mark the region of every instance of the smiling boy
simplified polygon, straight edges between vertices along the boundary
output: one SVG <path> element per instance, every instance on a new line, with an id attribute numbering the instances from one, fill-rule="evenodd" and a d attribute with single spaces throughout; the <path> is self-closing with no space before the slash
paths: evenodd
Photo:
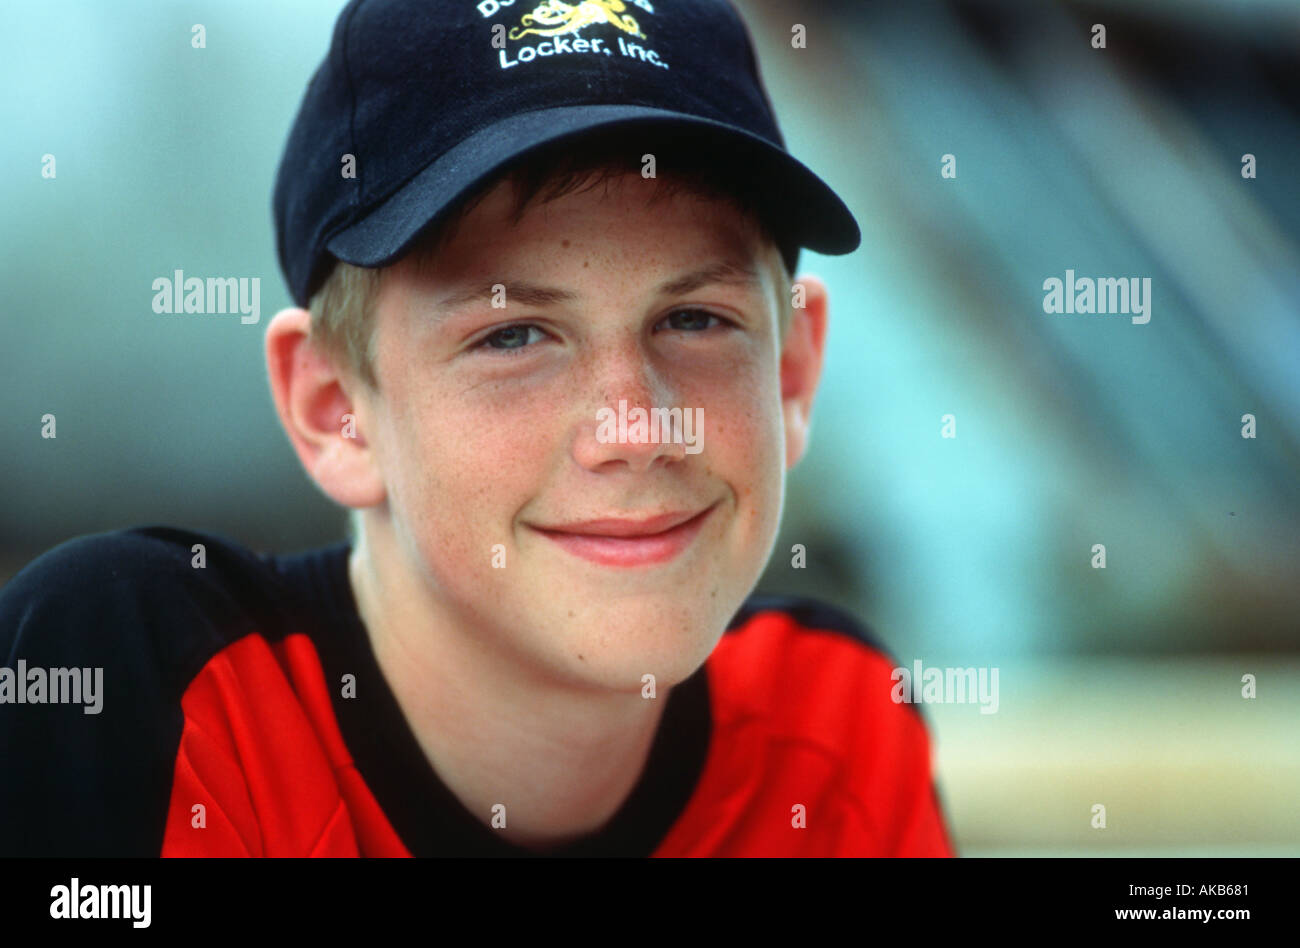
<path id="1" fill-rule="evenodd" d="M 2 808 L 27 816 L 3 835 L 30 852 L 295 855 L 951 855 L 931 776 L 926 729 L 916 709 L 889 701 L 893 663 L 851 616 L 811 601 L 750 595 L 776 543 L 787 471 L 804 454 L 827 332 L 827 288 L 812 275 L 791 280 L 800 245 L 843 254 L 858 245 L 857 224 L 830 189 L 783 150 L 742 22 L 723 0 L 597 4 L 612 16 L 578 21 L 579 6 L 544 4 L 526 17 L 506 4 L 361 0 L 342 12 L 329 55 L 309 88 L 281 165 L 274 203 L 281 258 L 296 302 L 267 327 L 267 364 L 276 411 L 307 473 L 330 498 L 353 511 L 353 541 L 298 555 L 259 556 L 214 536 L 155 528 L 65 543 L 15 579 L 0 601 L 9 655 L 110 665 L 103 726 L 50 715 L 62 751 L 40 744 L 29 721 L 0 718 L 32 777 Z M 555 35 L 571 31 L 637 34 L 645 56 L 554 56 L 498 67 L 494 37 L 542 22 Z M 699 413 L 699 452 L 672 438 L 609 438 L 600 419 L 618 405 Z M 135 766 L 96 774 L 94 799 L 59 789 L 73 754 L 134 740 Z M 74 574 L 90 592 L 76 599 L 56 594 Z M 119 638 L 84 636 L 93 615 Z M 112 718 L 115 677 L 125 708 Z"/>

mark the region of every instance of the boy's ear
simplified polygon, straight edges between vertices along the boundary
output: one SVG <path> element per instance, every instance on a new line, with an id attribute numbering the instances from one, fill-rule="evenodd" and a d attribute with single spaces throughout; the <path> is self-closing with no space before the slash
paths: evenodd
<path id="1" fill-rule="evenodd" d="M 827 287 L 819 278 L 804 273 L 794 283 L 803 285 L 803 307 L 792 307 L 790 322 L 780 360 L 781 393 L 785 425 L 786 453 L 787 468 L 792 468 L 805 453 L 810 435 L 811 412 L 821 373 L 828 317 Z"/>
<path id="2" fill-rule="evenodd" d="M 330 498 L 347 507 L 358 508 L 381 504 L 386 495 L 382 479 L 366 435 L 363 413 L 348 394 L 346 381 L 326 354 L 318 350 L 310 336 L 310 312 L 300 308 L 288 308 L 277 313 L 266 328 L 265 349 L 270 385 L 278 416 L 306 472 Z"/>

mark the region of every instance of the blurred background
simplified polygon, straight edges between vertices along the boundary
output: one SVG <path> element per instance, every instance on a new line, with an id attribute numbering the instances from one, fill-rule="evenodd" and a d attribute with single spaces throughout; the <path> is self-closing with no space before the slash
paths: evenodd
<path id="1" fill-rule="evenodd" d="M 810 453 L 790 477 L 783 530 L 761 588 L 816 596 L 853 609 L 902 665 L 999 668 L 999 712 L 981 715 L 977 704 L 926 705 L 944 806 L 962 855 L 1300 855 L 1300 176 L 1300 5 L 1293 0 L 800 2 L 739 0 L 790 149 L 836 188 L 863 225 L 863 247 L 845 258 L 803 253 L 802 268 L 825 279 L 832 293 L 829 346 Z M 278 158 L 305 85 L 325 51 L 340 2 L 159 2 L 49 2 L 10 7 L 0 46 L 0 382 L 0 583 L 48 547 L 80 534 L 158 522 L 223 533 L 259 550 L 292 551 L 340 539 L 345 518 L 303 474 L 273 414 L 260 347 L 267 320 L 289 300 L 275 258 L 269 198 Z M 152 311 L 152 280 L 175 271 L 261 277 L 261 320 L 161 318 Z M 1043 280 L 1077 275 L 1151 278 L 1151 319 L 1045 314 Z M 57 439 L 39 437 L 43 414 L 57 416 Z M 1242 675 L 1256 676 L 1257 698 L 1242 698 Z M 190 46 L 194 23 L 206 27 L 206 49 Z M 791 567 L 792 545 L 806 546 L 806 568 Z M 1255 416 L 1257 437 L 1242 438 L 1242 415 Z M 1106 26 L 1106 48 L 1093 48 L 1093 23 Z M 1093 805 L 1106 806 L 1107 827 L 1093 828 Z M 952 414 L 957 437 L 941 438 L 942 416 Z M 1106 568 L 1093 568 L 1094 544 L 1106 545 Z M 56 178 L 41 176 L 45 154 L 56 156 Z M 806 27 L 806 47 L 790 44 L 795 23 Z M 941 177 L 943 156 L 955 157 L 956 177 Z M 1242 177 L 1245 154 L 1254 155 L 1256 178 Z"/>

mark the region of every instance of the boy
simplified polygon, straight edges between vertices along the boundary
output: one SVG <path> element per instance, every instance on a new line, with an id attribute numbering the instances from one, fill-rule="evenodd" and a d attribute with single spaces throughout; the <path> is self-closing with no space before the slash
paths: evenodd
<path id="1" fill-rule="evenodd" d="M 779 528 L 785 472 L 804 452 L 827 326 L 826 288 L 813 276 L 791 284 L 799 246 L 846 254 L 859 244 L 857 225 L 834 193 L 784 151 L 741 20 L 724 0 L 544 3 L 359 0 L 341 13 L 329 55 L 309 87 L 282 160 L 274 200 L 280 257 L 296 303 L 267 326 L 266 354 L 275 408 L 304 467 L 323 492 L 353 512 L 353 541 L 294 556 L 259 556 L 217 537 L 160 528 L 79 539 L 50 552 L 17 577 L 0 598 L 0 647 L 10 666 L 104 668 L 100 710 L 0 706 L 0 730 L 23 775 L 0 790 L 0 839 L 26 853 L 194 855 L 951 855 L 931 777 L 927 733 L 916 709 L 890 702 L 892 662 L 851 617 L 812 601 L 751 596 Z"/>

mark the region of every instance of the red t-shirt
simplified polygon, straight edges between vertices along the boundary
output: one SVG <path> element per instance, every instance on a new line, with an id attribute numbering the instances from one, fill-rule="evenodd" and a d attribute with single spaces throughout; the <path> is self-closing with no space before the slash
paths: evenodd
<path id="1" fill-rule="evenodd" d="M 8 771 L 0 786 L 0 855 L 531 856 L 540 853 L 509 843 L 488 825 L 493 814 L 472 815 L 449 790 L 423 755 L 376 663 L 348 584 L 346 543 L 294 555 L 257 555 L 218 536 L 154 527 L 77 539 L 42 556 L 0 591 L 0 652 L 7 668 L 28 670 L 6 698 L 0 672 L 0 741 Z M 598 833 L 543 854 L 558 856 L 947 856 L 954 854 L 932 778 L 928 735 L 919 708 L 891 700 L 893 661 L 851 615 L 810 599 L 751 596 L 701 669 L 659 698 L 668 702 L 642 775 L 620 810 Z M 99 705 L 53 703 L 32 669 L 104 668 Z M 192 566 L 194 544 L 204 544 L 205 567 Z M 342 676 L 354 676 L 347 697 Z"/>

